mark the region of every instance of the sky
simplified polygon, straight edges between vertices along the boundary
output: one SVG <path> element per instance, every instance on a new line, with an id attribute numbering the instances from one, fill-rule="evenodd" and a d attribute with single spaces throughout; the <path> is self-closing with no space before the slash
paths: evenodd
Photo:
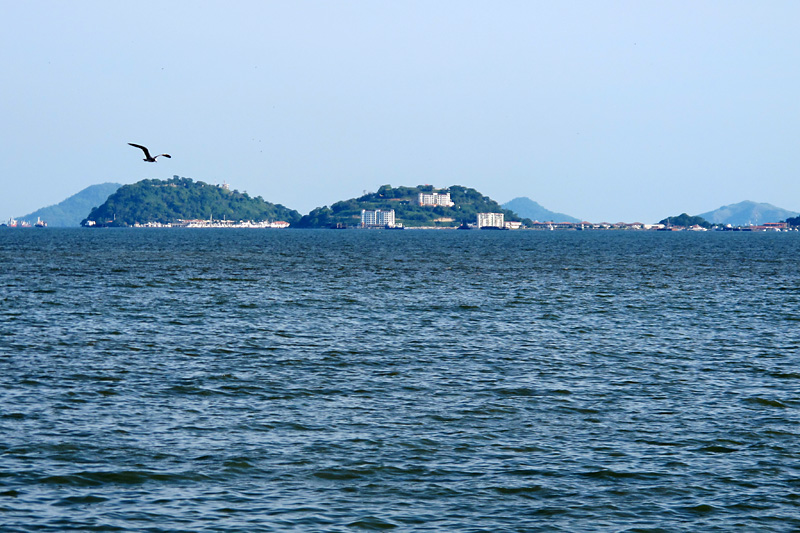
<path id="1" fill-rule="evenodd" d="M 526 196 L 548 209 L 593 222 L 652 222 L 685 212 L 693 215 L 749 199 L 800 212 L 800 2 L 735 0 L 540 1 L 402 0 L 305 1 L 183 0 L 123 2 L 94 1 L 0 0 L 0 221 L 57 203 L 93 184 L 178 176 L 220 184 L 305 212 L 377 190 L 380 186 L 461 185 L 473 188 L 501 203 Z M 173 156 L 147 164 L 129 141 Z"/>

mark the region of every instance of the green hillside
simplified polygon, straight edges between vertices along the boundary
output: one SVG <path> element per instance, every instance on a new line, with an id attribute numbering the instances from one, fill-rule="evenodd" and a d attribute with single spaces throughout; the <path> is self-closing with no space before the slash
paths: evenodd
<path id="1" fill-rule="evenodd" d="M 87 218 L 80 223 L 84 226 L 93 225 L 122 227 L 153 222 L 165 224 L 183 220 L 206 219 L 242 221 L 271 221 L 282 220 L 294 225 L 300 218 L 300 214 L 281 205 L 268 203 L 260 197 L 252 198 L 246 194 L 182 177 L 175 176 L 169 180 L 148 179 L 129 185 L 122 186 L 101 205 L 93 209 Z"/>
<path id="2" fill-rule="evenodd" d="M 677 226 L 688 227 L 698 225 L 704 228 L 711 228 L 712 224 L 702 217 L 698 216 L 691 216 L 683 212 L 681 215 L 669 217 L 662 220 L 658 223 L 670 226 Z"/>
<path id="3" fill-rule="evenodd" d="M 100 205 L 122 185 L 115 183 L 104 183 L 90 186 L 61 202 L 55 205 L 42 208 L 27 215 L 15 218 L 33 223 L 40 219 L 46 222 L 49 227 L 76 227 L 80 226 L 81 221 L 92 208 Z"/>
<path id="4" fill-rule="evenodd" d="M 520 217 L 510 210 L 504 209 L 495 201 L 473 189 L 455 185 L 440 190 L 428 185 L 394 188 L 389 185 L 383 185 L 375 192 L 315 209 L 301 219 L 296 226 L 308 228 L 341 227 L 354 227 L 360 224 L 362 209 L 371 210 L 395 210 L 396 221 L 408 227 L 456 227 L 464 222 L 475 223 L 478 212 L 489 212 L 504 213 L 506 221 L 521 221 Z M 419 206 L 418 195 L 423 192 L 449 192 L 451 200 L 455 205 L 451 207 L 439 206 Z"/>

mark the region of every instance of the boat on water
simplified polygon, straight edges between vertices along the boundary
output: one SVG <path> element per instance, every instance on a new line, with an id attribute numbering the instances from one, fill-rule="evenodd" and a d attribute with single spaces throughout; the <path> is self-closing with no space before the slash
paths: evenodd
<path id="1" fill-rule="evenodd" d="M 46 222 L 41 220 L 40 217 L 37 217 L 37 222 L 33 225 L 36 227 L 47 227 L 47 223 Z"/>
<path id="2" fill-rule="evenodd" d="M 473 228 L 467 223 L 465 222 L 456 228 L 459 230 L 470 230 Z"/>

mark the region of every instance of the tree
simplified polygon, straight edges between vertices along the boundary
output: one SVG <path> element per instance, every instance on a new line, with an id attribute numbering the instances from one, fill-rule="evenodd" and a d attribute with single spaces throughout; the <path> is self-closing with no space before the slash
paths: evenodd
<path id="1" fill-rule="evenodd" d="M 696 216 L 690 216 L 683 212 L 681 215 L 670 217 L 659 222 L 661 224 L 688 227 L 698 225 L 707 229 L 712 227 L 712 224 L 703 218 Z"/>

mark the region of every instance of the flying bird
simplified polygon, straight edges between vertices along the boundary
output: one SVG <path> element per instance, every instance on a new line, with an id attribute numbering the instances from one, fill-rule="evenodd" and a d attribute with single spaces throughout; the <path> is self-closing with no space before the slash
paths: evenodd
<path id="1" fill-rule="evenodd" d="M 130 145 L 138 148 L 144 151 L 145 157 L 144 161 L 149 162 L 156 162 L 157 158 L 163 156 L 171 159 L 171 155 L 165 153 L 154 156 L 156 157 L 151 156 L 148 149 L 144 146 L 132 143 L 127 143 Z"/>

